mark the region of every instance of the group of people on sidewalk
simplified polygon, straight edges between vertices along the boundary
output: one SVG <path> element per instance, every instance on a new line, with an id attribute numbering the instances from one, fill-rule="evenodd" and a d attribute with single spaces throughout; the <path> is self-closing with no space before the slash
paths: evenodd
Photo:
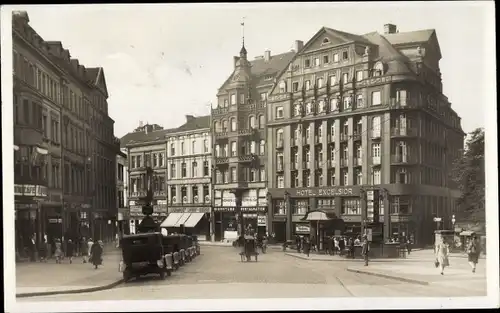
<path id="1" fill-rule="evenodd" d="M 435 267 L 440 269 L 440 275 L 444 275 L 444 269 L 448 266 L 450 266 L 449 259 L 450 247 L 450 243 L 448 239 L 444 238 L 441 242 L 435 246 Z M 472 273 L 475 273 L 480 254 L 482 250 L 481 245 L 476 234 L 472 234 L 471 238 L 467 245 L 466 251 L 468 258 L 468 263 L 472 269 Z"/>
<path id="2" fill-rule="evenodd" d="M 104 244 L 102 240 L 98 240 L 95 244 L 91 237 L 87 240 L 84 236 L 78 242 L 74 242 L 71 238 L 64 241 L 64 237 L 61 239 L 56 237 L 53 241 L 53 244 L 49 242 L 46 234 L 40 247 L 38 247 L 38 260 L 41 262 L 46 262 L 53 257 L 54 257 L 57 264 L 61 264 L 66 257 L 72 265 L 74 256 L 82 256 L 83 264 L 88 262 L 94 265 L 96 269 L 102 264 L 102 259 Z M 36 250 L 35 237 L 33 234 L 32 241 L 32 245 L 30 248 L 30 262 L 36 262 Z"/>

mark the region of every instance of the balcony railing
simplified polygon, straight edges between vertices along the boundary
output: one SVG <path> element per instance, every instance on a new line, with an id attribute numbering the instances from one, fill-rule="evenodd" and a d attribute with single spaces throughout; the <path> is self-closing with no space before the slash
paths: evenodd
<path id="1" fill-rule="evenodd" d="M 225 164 L 229 162 L 229 158 L 227 157 L 218 157 L 215 160 L 217 165 L 218 164 Z"/>
<path id="2" fill-rule="evenodd" d="M 238 135 L 243 136 L 248 136 L 254 134 L 254 129 L 241 129 L 237 131 Z"/>
<path id="3" fill-rule="evenodd" d="M 229 108 L 227 107 L 217 107 L 219 108 L 212 109 L 212 114 L 215 115 L 225 114 L 225 113 L 229 112 Z"/>
<path id="4" fill-rule="evenodd" d="M 251 162 L 255 160 L 256 158 L 256 156 L 252 154 L 251 155 L 247 155 L 239 156 L 238 159 L 240 162 Z"/>
<path id="5" fill-rule="evenodd" d="M 166 191 L 154 191 L 153 196 L 156 197 L 165 197 L 166 195 Z"/>
<path id="6" fill-rule="evenodd" d="M 415 163 L 417 162 L 417 158 L 413 155 L 405 154 L 407 155 L 391 155 L 391 163 L 402 164 Z"/>
<path id="7" fill-rule="evenodd" d="M 147 193 L 146 191 L 137 191 L 135 192 L 131 192 L 130 196 L 134 198 L 140 197 L 144 197 L 148 194 Z"/>
<path id="8" fill-rule="evenodd" d="M 413 136 L 417 136 L 418 134 L 418 132 L 416 128 L 410 127 L 394 127 L 392 128 L 391 129 L 391 136 L 394 137 L 400 137 Z"/>

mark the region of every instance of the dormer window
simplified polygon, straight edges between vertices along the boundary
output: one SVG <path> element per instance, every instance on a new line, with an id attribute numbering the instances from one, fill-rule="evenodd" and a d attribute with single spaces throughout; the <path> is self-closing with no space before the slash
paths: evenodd
<path id="1" fill-rule="evenodd" d="M 379 62 L 377 62 L 374 67 L 373 70 L 373 77 L 375 77 L 380 76 L 384 74 L 384 67 L 383 63 Z"/>
<path id="2" fill-rule="evenodd" d="M 287 91 L 287 86 L 285 81 L 281 81 L 279 85 L 280 94 L 281 93 L 286 93 Z"/>
<path id="3" fill-rule="evenodd" d="M 322 44 L 326 44 L 330 43 L 330 42 L 328 38 L 324 38 L 322 42 Z"/>
<path id="4" fill-rule="evenodd" d="M 342 58 L 343 60 L 347 60 L 348 58 L 348 51 L 343 51 L 342 54 Z"/>

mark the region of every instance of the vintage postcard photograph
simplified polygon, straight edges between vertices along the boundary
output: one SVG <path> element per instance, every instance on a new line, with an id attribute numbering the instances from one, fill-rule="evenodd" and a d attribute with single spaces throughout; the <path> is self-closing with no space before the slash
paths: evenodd
<path id="1" fill-rule="evenodd" d="M 489 1 L 440 2 L 349 2 L 32 5 L 1 6 L 2 142 L 3 220 L 5 312 L 183 311 L 230 310 L 318 310 L 482 308 L 499 308 L 498 185 L 494 3 Z"/>

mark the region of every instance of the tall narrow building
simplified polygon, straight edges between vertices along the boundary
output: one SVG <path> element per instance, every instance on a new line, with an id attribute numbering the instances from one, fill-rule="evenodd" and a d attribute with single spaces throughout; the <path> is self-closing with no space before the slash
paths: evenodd
<path id="1" fill-rule="evenodd" d="M 451 218 L 458 193 L 449 177 L 452 162 L 459 154 L 463 146 L 464 134 L 460 125 L 460 119 L 443 93 L 439 63 L 441 52 L 435 30 L 398 32 L 395 25 L 387 24 L 383 35 L 375 32 L 360 36 L 324 27 L 314 35 L 292 60 L 287 71 L 281 73 L 268 101 L 267 112 L 268 184 L 273 211 L 271 215 L 271 230 L 279 241 L 290 239 L 296 234 L 308 234 L 321 239 L 328 230 L 319 223 L 310 223 L 302 219 L 308 212 L 318 210 L 342 220 L 344 226 L 336 230 L 355 235 L 372 228 L 386 239 L 394 234 L 412 236 L 417 244 L 433 243 L 432 230 L 437 227 L 451 227 Z M 435 217 L 441 218 L 441 226 L 434 222 Z M 382 197 L 374 198 L 374 192 Z"/>
<path id="2" fill-rule="evenodd" d="M 239 57 L 234 56 L 234 70 L 220 88 L 217 94 L 218 101 L 217 108 L 212 109 L 212 135 L 214 166 L 213 176 L 214 196 L 213 218 L 212 223 L 216 241 L 234 237 L 238 231 L 238 225 L 251 225 L 254 230 L 263 233 L 267 231 L 267 214 L 268 210 L 267 195 L 266 160 L 266 103 L 268 91 L 272 88 L 276 78 L 284 69 L 295 54 L 294 50 L 273 56 L 269 50 L 262 56 L 250 61 L 243 40 L 243 45 L 240 51 Z M 296 42 L 300 49 L 301 42 Z"/>

